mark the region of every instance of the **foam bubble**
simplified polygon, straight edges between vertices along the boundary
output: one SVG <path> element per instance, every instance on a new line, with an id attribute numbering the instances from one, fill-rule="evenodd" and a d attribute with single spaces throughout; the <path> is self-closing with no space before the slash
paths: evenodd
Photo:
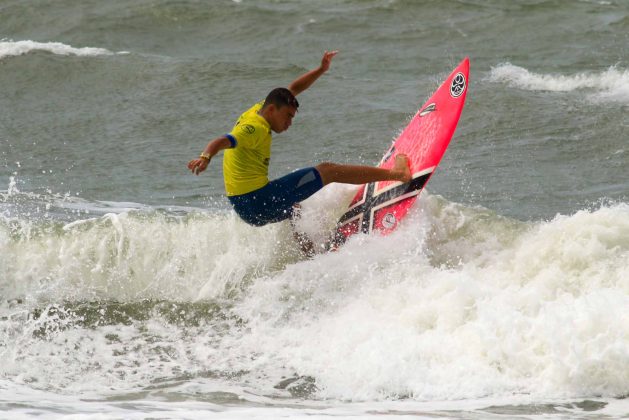
<path id="1" fill-rule="evenodd" d="M 9 179 L 8 189 L 6 195 L 9 196 L 13 195 L 20 192 L 17 187 L 17 182 L 15 176 L 10 176 Z"/>

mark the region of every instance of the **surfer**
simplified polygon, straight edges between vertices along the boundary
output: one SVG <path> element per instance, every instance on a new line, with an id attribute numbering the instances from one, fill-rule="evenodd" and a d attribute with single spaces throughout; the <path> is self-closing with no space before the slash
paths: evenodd
<path id="1" fill-rule="evenodd" d="M 337 51 L 325 51 L 320 66 L 298 77 L 286 88 L 276 88 L 269 93 L 265 100 L 256 104 L 241 115 L 231 132 L 210 141 L 198 158 L 192 160 L 187 164 L 192 173 L 197 175 L 206 170 L 211 160 L 219 151 L 224 150 L 223 169 L 225 188 L 228 199 L 241 219 L 254 226 L 260 226 L 281 221 L 293 217 L 298 204 L 318 191 L 325 185 L 333 182 L 355 184 L 362 184 L 387 180 L 407 182 L 411 179 L 407 156 L 401 154 L 396 157 L 394 168 L 385 169 L 368 166 L 345 165 L 326 162 L 298 170 L 273 181 L 268 180 L 268 167 L 271 155 L 272 132 L 279 133 L 287 130 L 291 125 L 299 106 L 296 96 L 308 88 L 329 69 L 331 62 Z"/>

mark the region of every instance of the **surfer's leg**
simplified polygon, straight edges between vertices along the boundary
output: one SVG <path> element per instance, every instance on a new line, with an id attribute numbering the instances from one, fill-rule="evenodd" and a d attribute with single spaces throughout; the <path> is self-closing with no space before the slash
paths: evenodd
<path id="1" fill-rule="evenodd" d="M 294 212 L 294 204 L 301 202 L 312 195 L 323 187 L 323 182 L 319 173 L 314 167 L 301 169 L 270 182 L 265 186 L 250 193 L 237 196 L 229 196 L 228 198 L 237 214 L 246 222 L 255 226 L 262 226 L 266 224 L 279 222 L 292 217 Z"/>
<path id="2" fill-rule="evenodd" d="M 330 163 L 322 163 L 316 166 L 316 168 L 321 176 L 324 185 L 334 182 L 353 184 L 362 184 L 379 181 L 393 180 L 394 181 L 409 182 L 412 176 L 408 164 L 408 157 L 403 154 L 396 155 L 394 167 L 390 169 L 386 169 L 368 166 L 345 165 Z"/>

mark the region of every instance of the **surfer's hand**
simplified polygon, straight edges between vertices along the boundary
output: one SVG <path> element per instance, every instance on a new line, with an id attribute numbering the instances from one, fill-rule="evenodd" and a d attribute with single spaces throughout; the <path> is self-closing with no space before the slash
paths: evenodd
<path id="1" fill-rule="evenodd" d="M 188 167 L 191 171 L 193 174 L 198 175 L 206 169 L 209 163 L 209 160 L 202 158 L 192 159 L 188 164 Z"/>
<path id="2" fill-rule="evenodd" d="M 321 69 L 325 72 L 329 69 L 332 59 L 338 52 L 339 51 L 325 51 L 325 52 L 322 59 L 321 65 Z"/>

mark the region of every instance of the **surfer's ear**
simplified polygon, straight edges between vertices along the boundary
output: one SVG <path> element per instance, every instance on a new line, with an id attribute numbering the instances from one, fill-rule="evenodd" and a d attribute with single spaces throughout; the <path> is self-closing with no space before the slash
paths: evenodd
<path id="1" fill-rule="evenodd" d="M 279 107 L 276 105 L 272 103 L 265 105 L 262 109 L 265 113 L 269 113 L 272 115 L 274 115 L 277 111 Z"/>

